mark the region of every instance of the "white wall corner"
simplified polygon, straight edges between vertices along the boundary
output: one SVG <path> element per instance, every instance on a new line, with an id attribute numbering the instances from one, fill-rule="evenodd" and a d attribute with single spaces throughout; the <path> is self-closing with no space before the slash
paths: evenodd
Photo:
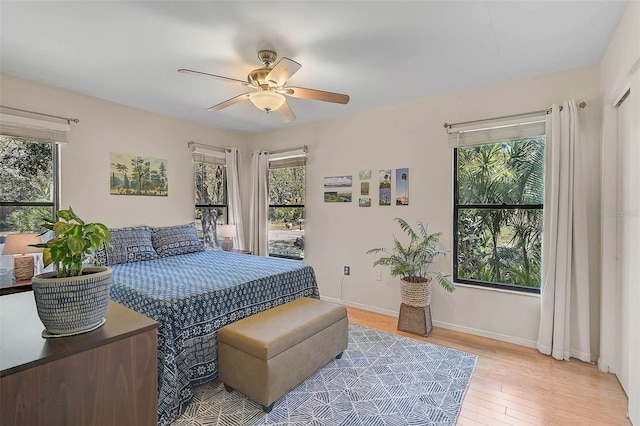
<path id="1" fill-rule="evenodd" d="M 610 365 L 603 360 L 602 357 L 599 357 L 597 363 L 598 370 L 605 373 L 615 373 Z"/>

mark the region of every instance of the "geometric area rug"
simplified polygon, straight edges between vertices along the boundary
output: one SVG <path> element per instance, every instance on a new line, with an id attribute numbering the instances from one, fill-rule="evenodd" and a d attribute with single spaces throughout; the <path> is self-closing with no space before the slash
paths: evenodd
<path id="1" fill-rule="evenodd" d="M 260 405 L 236 391 L 226 392 L 222 383 L 216 380 L 194 388 L 194 399 L 186 411 L 172 426 L 245 425 L 319 426 L 358 425 L 455 425 L 478 357 L 473 354 L 349 323 L 349 344 L 341 359 L 334 359 L 275 403 L 270 413 L 264 413 Z"/>

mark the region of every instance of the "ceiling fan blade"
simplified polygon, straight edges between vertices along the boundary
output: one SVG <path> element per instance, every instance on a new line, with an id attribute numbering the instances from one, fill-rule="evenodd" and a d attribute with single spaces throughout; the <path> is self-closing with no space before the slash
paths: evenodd
<path id="1" fill-rule="evenodd" d="M 281 114 L 284 120 L 284 121 L 289 122 L 296 120 L 296 116 L 295 115 L 287 103 L 285 102 L 278 110 Z"/>
<path id="2" fill-rule="evenodd" d="M 241 85 L 247 87 L 254 87 L 253 85 L 246 81 L 221 76 L 203 72 L 186 69 L 178 69 L 178 72 L 189 74 L 200 75 L 211 77 L 217 79 L 235 84 Z"/>
<path id="3" fill-rule="evenodd" d="M 349 95 L 304 88 L 296 87 L 286 87 L 284 93 L 285 94 L 297 98 L 309 99 L 342 104 L 347 104 L 350 99 Z"/>
<path id="4" fill-rule="evenodd" d="M 298 63 L 286 57 L 282 57 L 276 64 L 265 78 L 267 81 L 271 81 L 275 82 L 277 86 L 281 86 L 285 84 L 288 79 L 292 76 L 301 68 L 301 64 Z"/>
<path id="5" fill-rule="evenodd" d="M 207 111 L 217 111 L 225 108 L 245 100 L 249 98 L 250 94 L 249 93 L 245 93 L 245 94 L 240 95 L 213 106 L 207 109 Z"/>

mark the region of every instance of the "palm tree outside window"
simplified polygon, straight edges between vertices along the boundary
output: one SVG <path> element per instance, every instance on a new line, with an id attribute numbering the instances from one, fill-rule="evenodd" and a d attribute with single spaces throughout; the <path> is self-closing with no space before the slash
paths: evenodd
<path id="1" fill-rule="evenodd" d="M 463 146 L 454 149 L 454 280 L 459 283 L 538 293 L 541 285 L 541 259 L 544 187 L 544 160 L 545 136 L 517 139 L 479 145 Z"/>

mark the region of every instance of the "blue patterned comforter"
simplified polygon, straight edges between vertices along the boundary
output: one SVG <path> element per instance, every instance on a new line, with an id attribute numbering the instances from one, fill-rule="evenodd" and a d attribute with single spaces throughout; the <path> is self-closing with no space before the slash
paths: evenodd
<path id="1" fill-rule="evenodd" d="M 165 425 L 177 418 L 186 408 L 193 398 L 192 387 L 217 378 L 217 330 L 227 324 L 245 317 L 301 297 L 320 297 L 313 268 L 300 262 L 217 251 L 208 251 L 161 258 L 154 260 L 112 265 L 113 281 L 110 293 L 112 299 L 159 322 L 158 343 L 158 424 Z"/>

